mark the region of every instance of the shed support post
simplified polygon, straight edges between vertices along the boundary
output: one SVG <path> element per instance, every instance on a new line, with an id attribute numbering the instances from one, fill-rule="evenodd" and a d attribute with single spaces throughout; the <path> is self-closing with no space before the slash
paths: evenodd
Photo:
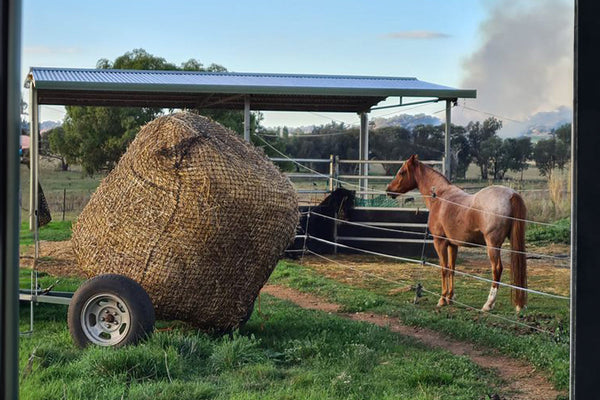
<path id="1" fill-rule="evenodd" d="M 451 148 L 450 144 L 451 128 L 451 112 L 452 100 L 446 100 L 446 109 L 445 118 L 446 122 L 445 127 L 445 147 L 444 158 L 443 173 L 449 181 L 451 178 Z"/>
<path id="2" fill-rule="evenodd" d="M 30 89 L 29 115 L 30 117 L 30 146 L 29 150 L 30 174 L 29 207 L 29 229 L 33 230 L 37 229 L 37 218 L 39 203 L 37 200 L 39 196 L 38 189 L 38 184 L 39 178 L 38 174 L 39 156 L 39 111 L 37 95 L 37 92 L 32 81 Z"/>
<path id="3" fill-rule="evenodd" d="M 366 162 L 369 158 L 369 143 L 368 120 L 368 112 L 363 112 L 358 115 L 360 115 L 360 123 L 359 146 L 359 160 L 362 163 L 359 163 L 359 175 L 364 177 L 359 179 L 359 188 L 361 192 L 367 192 L 368 187 L 368 178 L 365 177 L 368 176 L 369 166 Z M 361 197 L 366 198 L 368 194 L 363 193 Z"/>
<path id="4" fill-rule="evenodd" d="M 250 142 L 250 101 L 249 96 L 245 96 L 244 99 L 244 139 L 249 142 Z"/>

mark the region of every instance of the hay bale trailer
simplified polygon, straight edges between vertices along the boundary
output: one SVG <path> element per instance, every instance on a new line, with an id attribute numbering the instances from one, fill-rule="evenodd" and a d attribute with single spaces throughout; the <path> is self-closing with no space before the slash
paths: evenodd
<path id="1" fill-rule="evenodd" d="M 290 182 L 260 150 L 211 119 L 189 112 L 182 112 L 157 118 L 142 128 L 117 165 L 102 182 L 78 218 L 73 230 L 72 244 L 79 269 L 90 279 L 75 292 L 69 307 L 68 320 L 71 333 L 77 344 L 122 345 L 135 342 L 151 331 L 155 317 L 185 321 L 205 331 L 228 332 L 244 324 L 250 316 L 255 299 L 293 237 L 298 218 L 296 194 Z"/>

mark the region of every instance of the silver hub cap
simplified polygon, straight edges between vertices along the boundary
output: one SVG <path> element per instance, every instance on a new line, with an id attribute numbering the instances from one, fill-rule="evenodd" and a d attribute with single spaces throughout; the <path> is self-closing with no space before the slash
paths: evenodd
<path id="1" fill-rule="evenodd" d="M 103 346 L 113 346 L 124 340 L 130 330 L 131 322 L 130 312 L 124 302 L 118 297 L 112 294 L 98 294 L 87 301 L 82 309 L 81 320 L 83 331 L 86 336 L 92 343 Z"/>

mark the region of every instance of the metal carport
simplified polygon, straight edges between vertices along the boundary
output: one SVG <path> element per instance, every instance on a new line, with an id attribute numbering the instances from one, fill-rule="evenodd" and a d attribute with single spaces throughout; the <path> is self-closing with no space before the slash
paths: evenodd
<path id="1" fill-rule="evenodd" d="M 250 137 L 250 111 L 293 111 L 356 112 L 360 117 L 359 160 L 367 160 L 369 150 L 368 113 L 389 97 L 399 97 L 398 106 L 427 102 L 446 101 L 445 171 L 449 172 L 451 104 L 459 98 L 476 98 L 476 91 L 459 89 L 422 81 L 412 77 L 394 77 L 284 74 L 184 71 L 85 69 L 32 67 L 24 85 L 30 89 L 31 163 L 30 193 L 31 227 L 35 225 L 33 216 L 37 214 L 38 179 L 39 131 L 39 105 L 117 106 L 140 107 L 224 109 L 244 110 L 244 136 L 247 141 Z M 368 164 L 360 164 L 360 175 L 368 176 Z M 404 98 L 429 98 L 423 101 L 403 103 Z M 361 180 L 361 189 L 365 189 L 366 183 Z"/>

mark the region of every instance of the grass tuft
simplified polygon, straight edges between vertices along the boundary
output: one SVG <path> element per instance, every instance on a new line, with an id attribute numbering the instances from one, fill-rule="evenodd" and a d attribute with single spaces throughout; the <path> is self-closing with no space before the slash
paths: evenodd
<path id="1" fill-rule="evenodd" d="M 245 365 L 262 362 L 266 359 L 262 349 L 259 348 L 260 342 L 252 335 L 248 337 L 235 334 L 232 338 L 228 337 L 224 337 L 217 342 L 210 357 L 210 363 L 213 369 L 218 372 L 223 371 L 227 371 L 239 368 Z"/>

